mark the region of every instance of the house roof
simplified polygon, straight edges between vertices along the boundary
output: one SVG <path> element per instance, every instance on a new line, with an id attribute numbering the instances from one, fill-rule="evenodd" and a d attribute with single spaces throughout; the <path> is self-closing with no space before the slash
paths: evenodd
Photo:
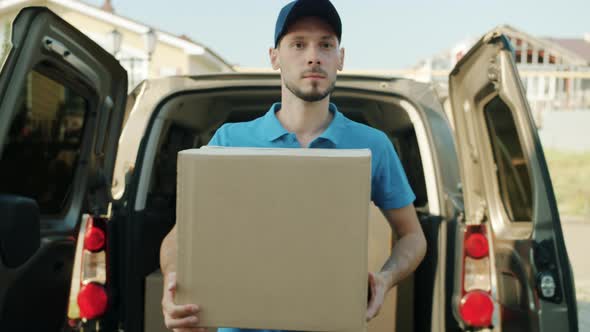
<path id="1" fill-rule="evenodd" d="M 590 65 L 590 43 L 584 39 L 578 38 L 545 38 L 548 40 L 558 44 L 563 47 L 575 53 L 586 60 Z"/>
<path id="2" fill-rule="evenodd" d="M 222 67 L 226 68 L 222 71 L 234 71 L 233 66 L 219 55 L 207 47 L 188 38 L 184 38 L 168 32 L 163 31 L 145 24 L 104 9 L 78 0 L 45 0 L 49 4 L 53 4 L 77 11 L 84 14 L 102 21 L 107 22 L 115 26 L 126 29 L 139 34 L 145 33 L 152 27 L 157 33 L 158 41 L 181 49 L 186 53 L 192 55 L 204 56 L 217 63 Z M 8 11 L 34 4 L 40 2 L 37 0 L 2 0 L 0 3 L 0 13 L 4 11 Z"/>
<path id="3" fill-rule="evenodd" d="M 588 63 L 588 59 L 582 56 L 573 50 L 557 42 L 552 38 L 545 38 L 534 36 L 523 31 L 515 28 L 509 25 L 499 25 L 496 29 L 510 36 L 520 38 L 540 48 L 554 52 L 565 59 L 568 63 L 576 65 L 584 65 Z"/>

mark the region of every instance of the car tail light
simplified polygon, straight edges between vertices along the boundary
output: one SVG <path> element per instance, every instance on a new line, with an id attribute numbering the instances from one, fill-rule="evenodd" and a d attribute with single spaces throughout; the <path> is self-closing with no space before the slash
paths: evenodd
<path id="1" fill-rule="evenodd" d="M 473 291 L 465 294 L 461 300 L 460 307 L 460 313 L 464 321 L 469 325 L 475 327 L 487 327 L 491 325 L 494 306 L 493 302 L 490 296 L 487 292 L 479 291 Z"/>
<path id="2" fill-rule="evenodd" d="M 100 250 L 104 247 L 106 238 L 105 237 L 105 232 L 99 227 L 94 226 L 96 225 L 92 225 L 88 227 L 86 233 L 84 237 L 84 249 L 95 252 Z"/>
<path id="3" fill-rule="evenodd" d="M 107 263 L 107 255 L 108 235 L 106 226 L 107 220 L 102 218 L 84 215 L 81 224 L 76 246 L 76 250 L 70 292 L 68 310 L 68 318 L 71 325 L 80 320 L 85 321 L 95 319 L 103 315 L 106 311 L 108 303 L 108 294 L 106 289 L 107 283 L 107 275 L 106 271 Z"/>
<path id="4" fill-rule="evenodd" d="M 494 303 L 491 296 L 490 254 L 490 244 L 487 236 L 486 227 L 483 225 L 468 225 L 465 231 L 463 241 L 463 250 L 462 281 L 459 308 L 459 313 L 465 324 L 471 327 L 480 328 L 491 326 L 494 309 Z"/>
<path id="5" fill-rule="evenodd" d="M 78 303 L 81 317 L 88 319 L 93 319 L 98 317 L 102 315 L 106 311 L 107 301 L 108 300 L 105 288 L 102 286 L 95 283 L 88 283 L 82 287 L 78 295 Z"/>
<path id="6" fill-rule="evenodd" d="M 465 251 L 468 256 L 476 259 L 488 256 L 489 250 L 489 245 L 487 239 L 484 234 L 478 233 L 472 233 L 465 239 Z"/>

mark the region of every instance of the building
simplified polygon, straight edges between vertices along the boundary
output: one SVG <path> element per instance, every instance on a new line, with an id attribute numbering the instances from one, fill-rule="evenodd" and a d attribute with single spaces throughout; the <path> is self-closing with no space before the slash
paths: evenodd
<path id="1" fill-rule="evenodd" d="M 534 113 L 539 113 L 546 110 L 571 110 L 590 109 L 590 34 L 586 34 L 583 38 L 572 39 L 544 38 L 533 36 L 508 25 L 503 25 L 496 28 L 510 39 L 514 52 L 514 58 L 527 93 L 527 97 Z M 467 38 L 447 50 L 421 61 L 412 69 L 411 76 L 419 80 L 439 82 L 442 86 L 446 86 L 449 72 L 467 51 L 477 42 L 479 38 Z"/>
<path id="2" fill-rule="evenodd" d="M 155 28 L 126 17 L 116 14 L 110 0 L 106 0 L 102 7 L 98 7 L 76 0 L 0 0 L 0 61 L 4 59 L 10 48 L 10 34 L 12 21 L 23 7 L 32 6 L 43 6 L 47 7 L 85 34 L 117 58 L 128 73 L 129 89 L 133 89 L 138 83 L 147 78 L 154 78 L 173 75 L 192 75 L 222 72 L 234 72 L 233 66 L 217 54 L 205 46 L 192 40 L 185 36 L 178 36 Z"/>

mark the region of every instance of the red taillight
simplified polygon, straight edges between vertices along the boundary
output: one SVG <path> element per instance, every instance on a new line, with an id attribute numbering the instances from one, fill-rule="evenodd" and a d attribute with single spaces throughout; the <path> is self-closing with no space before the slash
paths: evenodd
<path id="1" fill-rule="evenodd" d="M 100 228 L 93 225 L 90 225 L 84 237 L 84 248 L 90 251 L 97 251 L 101 250 L 104 246 L 105 242 L 105 232 Z"/>
<path id="2" fill-rule="evenodd" d="M 92 252 L 96 252 L 104 249 L 106 242 L 105 225 L 103 219 L 99 218 L 88 217 L 88 221 L 84 235 L 84 241 L 83 239 L 84 249 Z"/>
<path id="3" fill-rule="evenodd" d="M 83 215 L 82 219 L 76 245 L 76 252 L 73 269 L 70 291 L 67 316 L 70 321 L 69 324 L 81 324 L 80 319 L 84 320 L 93 319 L 100 319 L 105 312 L 108 304 L 108 295 L 106 290 L 108 285 L 107 274 L 108 257 L 107 252 L 108 242 L 107 219 L 103 217 L 97 216 Z"/>
<path id="4" fill-rule="evenodd" d="M 480 291 L 472 291 L 465 294 L 461 300 L 460 307 L 460 313 L 463 320 L 469 325 L 475 327 L 487 327 L 491 325 L 494 306 L 491 298 L 486 292 Z"/>
<path id="5" fill-rule="evenodd" d="M 468 235 L 465 241 L 465 250 L 467 255 L 471 257 L 476 259 L 484 257 L 489 254 L 489 246 L 487 238 L 483 234 L 479 233 L 473 233 Z"/>
<path id="6" fill-rule="evenodd" d="M 78 304 L 80 311 L 80 317 L 87 319 L 92 319 L 101 316 L 106 311 L 107 303 L 107 295 L 105 290 L 102 286 L 95 283 L 90 283 L 83 286 L 80 291 L 78 295 Z"/>
<path id="7" fill-rule="evenodd" d="M 464 323 L 468 326 L 477 328 L 488 327 L 492 326 L 494 307 L 491 295 L 492 278 L 491 271 L 491 262 L 494 257 L 490 257 L 490 241 L 487 236 L 488 230 L 487 225 L 481 224 L 479 225 L 467 225 L 465 229 L 463 248 L 463 255 L 461 299 L 459 305 L 459 314 Z"/>

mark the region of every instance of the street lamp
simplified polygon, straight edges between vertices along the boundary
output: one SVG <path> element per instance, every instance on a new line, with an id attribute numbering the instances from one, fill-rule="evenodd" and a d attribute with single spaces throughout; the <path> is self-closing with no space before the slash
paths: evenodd
<path id="1" fill-rule="evenodd" d="M 157 40 L 157 36 L 155 31 L 153 28 L 149 28 L 149 29 L 144 35 L 144 43 L 146 51 L 148 55 L 148 61 L 150 61 L 153 53 L 155 49 Z"/>
<path id="2" fill-rule="evenodd" d="M 111 33 L 111 38 L 113 53 L 115 55 L 120 52 L 122 40 L 122 35 L 117 29 L 113 29 Z"/>
<path id="3" fill-rule="evenodd" d="M 152 55 L 155 50 L 156 45 L 157 41 L 157 36 L 155 31 L 153 28 L 149 28 L 143 36 L 145 50 L 147 54 L 148 76 L 149 78 L 149 67 L 151 60 Z M 121 50 L 122 42 L 123 38 L 122 33 L 115 28 L 111 31 L 110 35 L 112 44 L 113 54 L 116 56 Z M 126 58 L 118 57 L 119 62 L 129 62 L 130 83 L 131 88 L 135 86 L 135 70 L 134 72 L 135 63 L 141 61 L 146 61 L 139 58 L 133 57 Z"/>

